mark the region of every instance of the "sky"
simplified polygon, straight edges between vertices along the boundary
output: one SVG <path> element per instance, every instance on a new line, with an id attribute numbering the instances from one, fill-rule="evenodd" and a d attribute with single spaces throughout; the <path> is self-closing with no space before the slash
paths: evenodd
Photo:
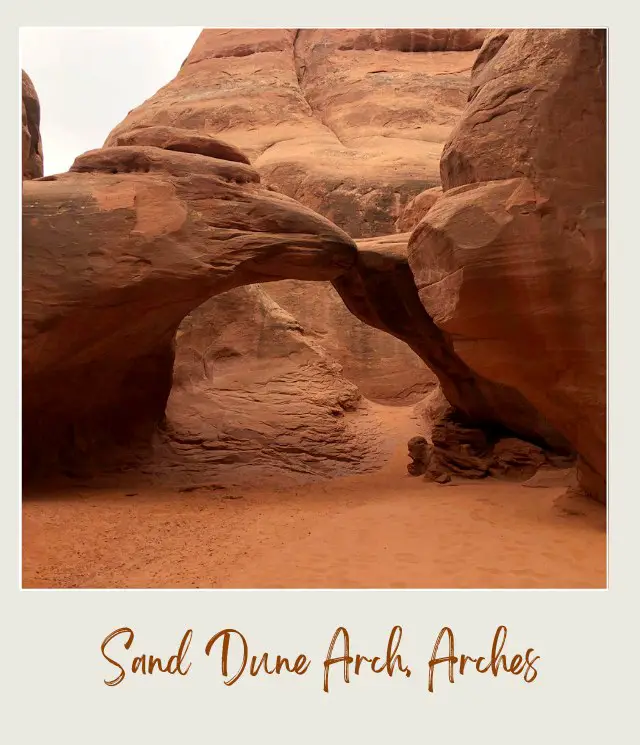
<path id="1" fill-rule="evenodd" d="M 22 28 L 20 34 L 21 66 L 31 77 L 39 98 L 41 110 L 41 133 L 43 144 L 44 176 L 67 171 L 76 157 L 86 151 L 102 146 L 109 133 L 125 116 L 173 78 L 188 55 L 201 29 L 193 27 L 151 28 Z"/>

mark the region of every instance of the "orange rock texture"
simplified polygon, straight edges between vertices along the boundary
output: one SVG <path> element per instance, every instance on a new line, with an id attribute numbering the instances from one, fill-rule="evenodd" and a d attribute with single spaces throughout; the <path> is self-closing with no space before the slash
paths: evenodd
<path id="1" fill-rule="evenodd" d="M 393 232 L 393 223 L 406 202 L 423 190 L 440 184 L 439 164 L 442 147 L 465 106 L 471 69 L 486 32 L 478 30 L 344 30 L 210 29 L 203 31 L 175 79 L 133 111 L 111 132 L 106 145 L 123 144 L 122 138 L 133 129 L 155 125 L 171 125 L 221 137 L 246 153 L 264 181 L 322 214 L 357 239 Z"/>
<path id="2" fill-rule="evenodd" d="M 247 154 L 263 181 L 324 215 L 356 239 L 409 229 L 394 224 L 411 198 L 440 183 L 439 164 L 441 150 L 466 101 L 470 70 L 486 32 L 474 29 L 354 30 L 238 30 L 208 29 L 203 32 L 175 79 L 126 117 L 110 134 L 106 145 L 124 145 L 143 136 L 157 138 L 158 128 L 170 126 L 224 138 Z M 411 350 L 396 340 L 358 322 L 347 312 L 331 287 L 287 282 L 266 289 L 278 303 L 298 318 L 334 356 L 366 395 L 380 401 L 414 402 L 431 390 L 435 379 Z"/>
<path id="3" fill-rule="evenodd" d="M 43 174 L 43 165 L 42 142 L 40 132 L 40 106 L 38 97 L 29 75 L 22 70 L 22 131 L 21 135 L 22 151 L 22 179 L 40 178 Z"/>
<path id="4" fill-rule="evenodd" d="M 28 471 L 92 469 L 121 450 L 160 478 L 203 478 L 227 469 L 248 474 L 334 475 L 345 469 L 369 468 L 377 460 L 380 432 L 366 423 L 368 399 L 389 404 L 439 400 L 432 441 L 452 472 L 473 475 L 534 470 L 541 464 L 576 455 L 582 489 L 602 501 L 605 495 L 606 253 L 605 32 L 590 30 L 205 30 L 174 80 L 116 125 L 103 148 L 79 156 L 68 174 L 24 182 L 24 394 L 25 464 Z M 28 179 L 40 147 L 32 88 L 23 88 L 23 170 Z"/>
<path id="5" fill-rule="evenodd" d="M 133 145 L 92 151 L 76 159 L 69 173 L 23 183 L 23 407 L 25 467 L 28 471 L 64 465 L 67 460 L 86 464 L 120 444 L 130 450 L 133 440 L 147 441 L 162 423 L 171 388 L 176 333 L 183 318 L 209 298 L 239 286 L 284 278 L 331 280 L 355 262 L 356 246 L 345 233 L 298 202 L 260 186 L 258 173 L 249 165 L 192 152 Z"/>
<path id="6" fill-rule="evenodd" d="M 604 500 L 606 455 L 606 70 L 605 31 L 583 30 L 497 30 L 487 38 L 474 67 L 469 102 L 444 149 L 441 166 L 444 193 L 413 232 L 409 245 L 409 261 L 424 308 L 451 341 L 456 354 L 476 373 L 497 384 L 517 390 L 538 413 L 539 420 L 563 436 L 580 458 L 579 472 L 582 485 L 590 494 Z M 521 422 L 509 422 L 513 431 L 539 426 L 524 416 Z"/>

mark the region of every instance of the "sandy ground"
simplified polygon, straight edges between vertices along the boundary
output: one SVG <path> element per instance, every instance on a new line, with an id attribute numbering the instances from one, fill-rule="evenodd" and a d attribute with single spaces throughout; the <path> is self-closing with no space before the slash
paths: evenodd
<path id="1" fill-rule="evenodd" d="M 407 408 L 378 407 L 392 442 L 399 443 L 379 471 L 286 489 L 210 491 L 181 493 L 146 490 L 132 494 L 112 489 L 26 496 L 23 505 L 23 587 L 124 588 L 599 588 L 606 587 L 605 509 L 586 500 L 568 502 L 562 510 L 556 502 L 567 489 L 560 487 L 533 489 L 492 479 L 443 487 L 406 475 L 406 437 L 416 433 Z"/>

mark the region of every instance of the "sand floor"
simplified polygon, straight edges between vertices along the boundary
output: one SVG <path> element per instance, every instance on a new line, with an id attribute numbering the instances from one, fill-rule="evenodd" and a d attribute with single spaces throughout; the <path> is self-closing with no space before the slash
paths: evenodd
<path id="1" fill-rule="evenodd" d="M 27 496 L 23 504 L 23 587 L 86 588 L 601 588 L 606 586 L 605 509 L 584 499 L 565 510 L 554 504 L 566 489 L 561 487 L 535 489 L 492 479 L 443 487 L 406 475 L 406 433 L 415 434 L 406 411 L 390 411 L 385 414 L 391 439 L 399 443 L 380 471 L 285 489 L 201 491 L 185 493 L 141 490 L 131 497 L 115 489 Z"/>

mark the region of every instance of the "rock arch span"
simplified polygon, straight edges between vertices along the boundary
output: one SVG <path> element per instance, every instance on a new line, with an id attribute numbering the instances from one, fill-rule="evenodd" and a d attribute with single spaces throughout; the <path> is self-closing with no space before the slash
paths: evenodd
<path id="1" fill-rule="evenodd" d="M 68 173 L 23 183 L 23 425 L 25 474 L 45 472 L 76 456 L 106 454 L 147 441 L 162 422 L 172 383 L 175 333 L 185 316 L 212 297 L 237 287 L 282 279 L 332 281 L 348 308 L 361 320 L 396 336 L 411 346 L 438 376 L 448 399 L 456 409 L 477 423 L 498 423 L 495 411 L 502 411 L 499 423 L 531 438 L 560 445 L 565 444 L 516 391 L 479 378 L 456 355 L 451 344 L 422 307 L 407 260 L 407 234 L 356 243 L 332 223 L 293 200 L 261 185 L 259 176 L 240 153 L 212 138 L 168 128 L 143 128 L 126 145 L 93 151 L 78 157 Z"/>

